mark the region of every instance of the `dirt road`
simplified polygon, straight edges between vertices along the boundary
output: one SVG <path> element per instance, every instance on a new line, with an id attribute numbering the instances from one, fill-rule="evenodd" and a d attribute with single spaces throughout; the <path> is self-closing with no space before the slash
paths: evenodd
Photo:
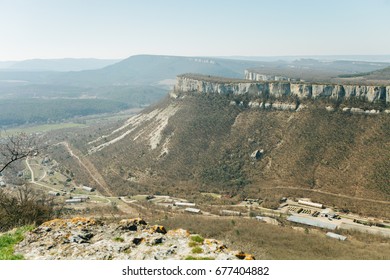
<path id="1" fill-rule="evenodd" d="M 108 186 L 104 179 L 91 162 L 87 159 L 85 157 L 82 159 L 72 150 L 68 142 L 61 142 L 56 145 L 63 145 L 67 150 L 72 157 L 76 159 L 83 168 L 87 171 L 90 176 L 101 188 L 107 195 L 108 196 L 113 196 L 113 194 L 108 187 Z"/>

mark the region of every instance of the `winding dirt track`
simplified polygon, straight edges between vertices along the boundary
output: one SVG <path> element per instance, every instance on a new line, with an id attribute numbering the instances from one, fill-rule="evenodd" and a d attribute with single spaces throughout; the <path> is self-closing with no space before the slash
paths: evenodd
<path id="1" fill-rule="evenodd" d="M 29 158 L 27 157 L 25 161 L 27 166 L 30 171 L 31 175 L 31 179 L 30 183 L 33 184 L 49 189 L 53 191 L 58 191 L 57 189 L 40 183 L 38 182 L 39 181 L 42 180 L 45 176 L 42 177 L 36 181 L 35 180 L 34 173 L 28 161 Z"/>

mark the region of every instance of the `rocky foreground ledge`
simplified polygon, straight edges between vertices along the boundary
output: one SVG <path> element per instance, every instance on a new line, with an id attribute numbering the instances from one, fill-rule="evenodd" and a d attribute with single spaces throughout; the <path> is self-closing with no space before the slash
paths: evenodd
<path id="1" fill-rule="evenodd" d="M 167 231 L 163 226 L 150 226 L 141 218 L 122 220 L 118 223 L 107 224 L 101 221 L 90 218 L 77 217 L 70 219 L 57 219 L 46 222 L 31 232 L 27 233 L 24 240 L 15 247 L 15 253 L 21 254 L 27 259 L 54 260 L 118 260 L 122 259 L 145 260 L 167 260 L 200 259 L 233 260 L 241 259 L 254 260 L 253 256 L 242 252 L 229 250 L 221 241 L 210 239 L 205 239 L 197 235 L 191 234 L 186 230 L 180 229 Z"/>

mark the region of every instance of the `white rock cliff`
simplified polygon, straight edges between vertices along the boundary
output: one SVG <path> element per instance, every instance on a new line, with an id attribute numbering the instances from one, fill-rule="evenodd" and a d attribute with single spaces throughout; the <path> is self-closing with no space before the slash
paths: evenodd
<path id="1" fill-rule="evenodd" d="M 177 77 L 177 82 L 174 89 L 174 93 L 187 93 L 194 92 L 210 94 L 215 93 L 226 95 L 230 94 L 237 95 L 249 94 L 254 96 L 267 95 L 276 97 L 287 96 L 297 97 L 300 99 L 307 99 L 328 98 L 338 100 L 347 99 L 355 97 L 370 102 L 376 102 L 380 101 L 390 103 L 390 86 L 347 85 L 325 84 L 312 84 L 299 82 L 277 81 L 258 81 L 232 80 L 221 78 L 217 78 L 197 75 L 185 74 Z"/>

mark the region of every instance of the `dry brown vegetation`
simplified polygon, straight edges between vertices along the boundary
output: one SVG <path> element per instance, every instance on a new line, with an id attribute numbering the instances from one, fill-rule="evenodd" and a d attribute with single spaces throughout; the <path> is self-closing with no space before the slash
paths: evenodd
<path id="1" fill-rule="evenodd" d="M 0 232 L 8 230 L 17 227 L 34 224 L 40 224 L 43 222 L 48 220 L 56 215 L 52 199 L 41 193 L 33 191 L 32 189 L 26 186 L 19 186 L 16 192 L 11 193 L 0 189 Z"/>
<path id="2" fill-rule="evenodd" d="M 133 141 L 133 137 L 129 137 L 88 157 L 117 195 L 131 195 L 140 193 L 173 195 L 196 199 L 200 192 L 214 192 L 240 200 L 246 197 L 260 198 L 272 206 L 281 196 L 298 197 L 310 197 L 316 201 L 360 214 L 390 219 L 390 203 L 374 203 L 375 200 L 390 201 L 390 114 L 383 114 L 372 116 L 348 114 L 340 111 L 328 112 L 323 108 L 328 105 L 343 107 L 347 105 L 327 100 L 310 101 L 311 108 L 298 112 L 252 109 L 236 106 L 228 106 L 232 97 L 194 94 L 180 100 L 165 100 L 155 107 L 146 109 L 163 108 L 172 102 L 177 102 L 181 109 L 169 121 L 162 134 L 162 141 L 174 134 L 169 143 L 169 153 L 160 159 L 161 149 L 149 150 L 148 141 Z M 102 132 L 95 131 L 93 137 L 80 133 L 79 138 L 67 139 L 85 155 L 88 148 L 85 143 L 110 130 L 106 127 Z M 75 173 L 78 180 L 82 181 L 87 179 L 80 168 L 69 161 L 66 169 L 79 168 Z M 264 149 L 264 155 L 257 160 L 250 159 L 250 154 L 257 149 Z M 233 97 L 246 103 L 248 96 Z M 120 125 L 116 124 L 111 131 Z M 134 181 L 128 179 L 135 176 Z"/>
<path id="3" fill-rule="evenodd" d="M 171 217 L 157 221 L 168 229 L 179 228 L 185 228 L 206 238 L 213 238 L 224 240 L 230 248 L 254 254 L 257 259 L 365 259 L 390 259 L 390 250 L 388 239 L 375 236 L 368 236 L 356 233 L 350 235 L 346 232 L 342 233 L 348 235 L 348 240 L 344 242 L 333 239 L 327 238 L 324 231 L 314 230 L 295 230 L 290 225 L 280 226 L 270 225 L 253 220 L 236 218 L 218 218 L 204 217 L 189 215 Z"/>
<path id="4" fill-rule="evenodd" d="M 340 75 L 337 80 L 340 82 L 352 82 L 362 84 L 378 84 L 387 85 L 389 84 L 390 76 L 390 67 L 386 67 L 386 68 L 381 69 L 370 72 L 345 75 Z"/>
<path id="5" fill-rule="evenodd" d="M 129 137 L 90 156 L 86 156 L 103 176 L 117 195 L 150 194 L 163 194 L 187 198 L 200 204 L 205 210 L 218 214 L 214 207 L 204 205 L 234 204 L 247 197 L 260 199 L 264 201 L 262 206 L 275 207 L 281 197 L 309 197 L 314 201 L 346 211 L 390 219 L 390 170 L 390 115 L 384 114 L 373 116 L 347 114 L 339 111 L 327 112 L 324 107 L 331 104 L 335 106 L 348 106 L 324 100 L 310 103 L 311 108 L 300 112 L 249 109 L 237 106 L 229 106 L 229 98 L 213 95 L 196 95 L 180 100 L 165 100 L 154 108 L 163 108 L 171 102 L 179 102 L 181 108 L 169 122 L 162 134 L 162 142 L 172 135 L 168 155 L 159 159 L 160 149 L 150 150 L 147 141 L 134 141 Z M 325 237 L 325 232 L 308 228 L 299 230 L 293 229 L 291 224 L 284 222 L 282 226 L 274 226 L 243 218 L 216 218 L 177 214 L 144 202 L 138 210 L 147 220 L 161 224 L 170 229 L 181 227 L 203 236 L 227 241 L 229 247 L 255 254 L 258 259 L 389 259 L 389 241 L 380 237 L 368 236 L 358 233 L 340 232 L 348 236 L 348 241 L 342 242 Z M 80 138 L 67 139 L 84 155 L 88 149 L 85 143 L 109 132 L 110 127 L 100 131 L 87 131 L 88 135 L 80 134 Z M 56 157 L 62 157 L 63 168 L 73 169 L 76 164 L 59 149 Z M 257 149 L 264 149 L 264 154 L 257 160 L 251 159 L 250 154 Z M 81 169 L 75 172 L 75 180 L 81 182 L 87 179 Z M 199 192 L 214 192 L 223 196 L 219 199 L 204 196 Z M 247 103 L 247 96 L 236 97 Z M 110 129 L 119 127 L 119 122 Z M 128 179 L 136 176 L 135 182 Z"/>

